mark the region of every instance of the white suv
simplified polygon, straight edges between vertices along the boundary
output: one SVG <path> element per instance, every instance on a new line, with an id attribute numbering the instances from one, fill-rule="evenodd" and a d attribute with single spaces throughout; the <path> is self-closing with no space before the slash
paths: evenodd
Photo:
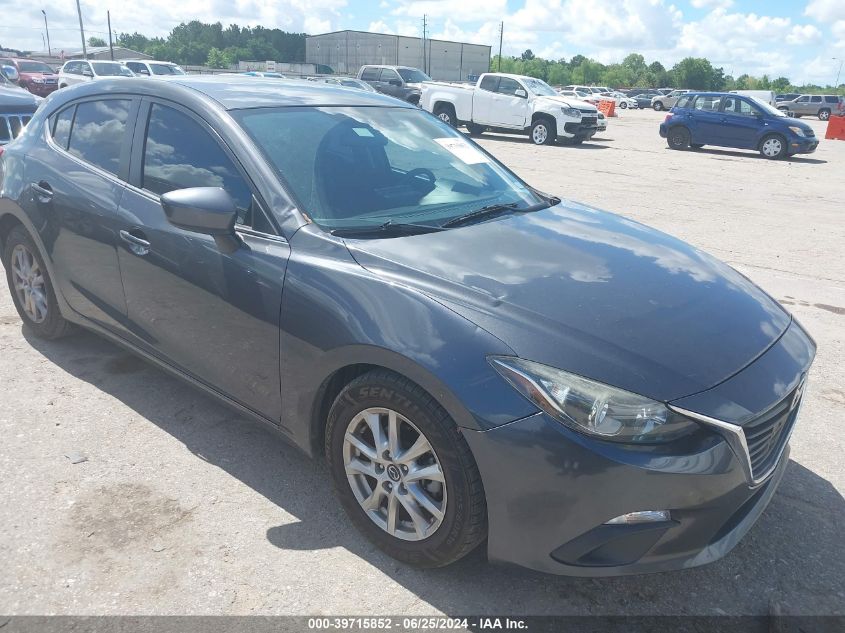
<path id="1" fill-rule="evenodd" d="M 135 75 L 132 71 L 120 62 L 106 61 L 71 60 L 65 63 L 59 71 L 58 84 L 59 89 L 72 85 L 89 81 L 100 78 L 120 76 L 125 77 L 134 77 Z"/>
<path id="2" fill-rule="evenodd" d="M 138 76 L 160 76 L 183 75 L 187 74 L 181 67 L 174 63 L 154 60 L 127 60 L 122 62 Z"/>

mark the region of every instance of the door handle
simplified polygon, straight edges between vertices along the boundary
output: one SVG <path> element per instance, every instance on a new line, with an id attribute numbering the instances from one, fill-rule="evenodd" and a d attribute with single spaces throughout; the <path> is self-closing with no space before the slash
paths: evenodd
<path id="1" fill-rule="evenodd" d="M 53 191 L 49 184 L 43 180 L 36 183 L 34 182 L 30 184 L 31 189 L 36 193 L 40 201 L 45 202 L 49 202 L 53 196 Z"/>
<path id="2" fill-rule="evenodd" d="M 150 242 L 145 239 L 144 233 L 137 229 L 132 229 L 132 231 L 121 230 L 119 232 L 121 239 L 129 245 L 130 251 L 139 256 L 143 256 L 149 253 L 151 246 Z M 140 234 L 140 236 L 132 233 L 133 232 Z"/>

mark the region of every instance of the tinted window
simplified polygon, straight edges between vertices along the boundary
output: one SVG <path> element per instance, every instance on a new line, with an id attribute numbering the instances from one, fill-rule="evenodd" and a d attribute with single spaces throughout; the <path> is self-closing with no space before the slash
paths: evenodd
<path id="1" fill-rule="evenodd" d="M 488 91 L 495 92 L 497 87 L 499 77 L 491 75 L 485 75 L 480 84 L 480 88 Z"/>
<path id="2" fill-rule="evenodd" d="M 682 96 L 676 104 L 676 107 L 682 109 L 689 108 L 692 102 L 692 98 L 687 96 Z"/>
<path id="3" fill-rule="evenodd" d="M 803 96 L 796 100 L 796 102 L 801 103 L 805 103 L 809 102 L 809 97 L 807 96 Z"/>
<path id="4" fill-rule="evenodd" d="M 70 153 L 89 163 L 115 174 L 119 173 L 120 155 L 125 139 L 125 132 L 131 104 L 130 100 L 115 100 L 81 102 L 77 107 L 70 138 L 69 149 Z"/>
<path id="5" fill-rule="evenodd" d="M 132 76 L 132 73 L 126 67 L 121 64 L 108 62 L 94 62 L 93 65 L 95 71 L 98 76 Z"/>
<path id="6" fill-rule="evenodd" d="M 75 105 L 65 109 L 55 117 L 53 128 L 53 139 L 55 143 L 64 149 L 67 149 L 68 141 L 70 136 L 71 126 L 75 109 Z"/>
<path id="7" fill-rule="evenodd" d="M 811 97 L 811 102 L 814 103 L 821 103 L 822 101 L 822 97 L 820 96 L 815 96 Z"/>
<path id="8" fill-rule="evenodd" d="M 497 90 L 498 93 L 505 94 L 510 96 L 514 96 L 516 91 L 522 89 L 522 87 L 516 80 L 506 77 L 501 77 L 499 83 Z"/>
<path id="9" fill-rule="evenodd" d="M 251 191 L 232 161 L 219 144 L 202 126 L 189 116 L 170 107 L 154 104 L 150 112 L 145 146 L 142 187 L 157 194 L 162 194 L 173 190 L 194 187 L 221 187 L 226 190 L 236 203 L 238 208 L 239 224 L 251 224 L 250 211 L 252 204 Z"/>
<path id="10" fill-rule="evenodd" d="M 404 81 L 410 83 L 423 83 L 421 82 L 431 81 L 430 77 L 418 69 L 406 68 L 402 68 L 397 70 Z"/>
<path id="11" fill-rule="evenodd" d="M 162 64 L 150 63 L 149 66 L 154 75 L 181 75 L 186 74 L 177 66 L 166 64 Z M 275 73 L 265 73 L 265 76 L 274 76 L 272 77 L 280 76 Z"/>
<path id="12" fill-rule="evenodd" d="M 701 111 L 717 111 L 719 108 L 721 97 L 719 96 L 698 96 L 695 101 L 694 109 Z"/>
<path id="13" fill-rule="evenodd" d="M 366 67 L 362 73 L 361 78 L 366 81 L 377 81 L 379 76 L 380 71 L 378 68 L 370 67 Z"/>
<path id="14" fill-rule="evenodd" d="M 828 103 L 834 103 L 832 104 L 838 103 L 839 99 L 839 97 L 835 96 L 825 96 L 825 102 Z"/>
<path id="15" fill-rule="evenodd" d="M 387 68 L 381 70 L 380 81 L 383 82 L 388 82 L 392 80 L 397 80 L 401 81 L 400 77 L 396 71 L 392 69 L 385 69 Z"/>

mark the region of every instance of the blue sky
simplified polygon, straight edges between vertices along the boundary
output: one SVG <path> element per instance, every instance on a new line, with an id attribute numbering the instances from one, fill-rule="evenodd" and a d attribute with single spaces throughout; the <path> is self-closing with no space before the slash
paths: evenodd
<path id="1" fill-rule="evenodd" d="M 264 26 L 314 33 L 348 28 L 414 35 L 422 34 L 422 15 L 427 13 L 431 36 L 498 45 L 498 22 L 505 20 L 504 53 L 517 55 L 527 48 L 542 56 L 556 58 L 585 54 L 606 63 L 620 60 L 632 50 L 644 54 L 649 62 L 656 59 L 669 66 L 687 55 L 705 56 L 731 74 L 786 75 L 795 82 L 833 83 L 840 63 L 830 58 L 845 58 L 845 0 L 355 0 L 147 0 L 110 6 L 102 0 L 82 0 L 83 14 L 89 34 L 106 35 L 105 10 L 111 7 L 113 30 L 163 35 L 181 21 L 193 19 Z M 0 44 L 29 49 L 42 48 L 43 20 L 39 6 L 31 0 L 3 0 L 5 15 L 17 16 L 16 23 L 0 25 Z M 52 44 L 59 48 L 79 48 L 75 0 L 54 0 L 47 8 Z"/>

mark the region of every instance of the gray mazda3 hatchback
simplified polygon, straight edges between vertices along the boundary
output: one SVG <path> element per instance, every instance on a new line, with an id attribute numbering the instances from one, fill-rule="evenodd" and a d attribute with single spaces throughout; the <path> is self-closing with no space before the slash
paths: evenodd
<path id="1" fill-rule="evenodd" d="M 445 566 L 485 543 L 490 558 L 553 573 L 590 576 L 669 570 L 702 564 L 726 555 L 764 511 L 786 469 L 788 448 L 815 348 L 811 337 L 779 304 L 743 276 L 700 250 L 628 219 L 546 195 L 524 182 L 468 138 L 419 109 L 386 96 L 307 82 L 184 76 L 161 80 L 106 79 L 55 92 L 0 158 L 0 247 L 13 301 L 27 329 L 47 339 L 62 336 L 75 324 L 99 333 L 278 430 L 301 450 L 327 459 L 340 502 L 360 531 L 395 558 L 419 566 Z"/>

